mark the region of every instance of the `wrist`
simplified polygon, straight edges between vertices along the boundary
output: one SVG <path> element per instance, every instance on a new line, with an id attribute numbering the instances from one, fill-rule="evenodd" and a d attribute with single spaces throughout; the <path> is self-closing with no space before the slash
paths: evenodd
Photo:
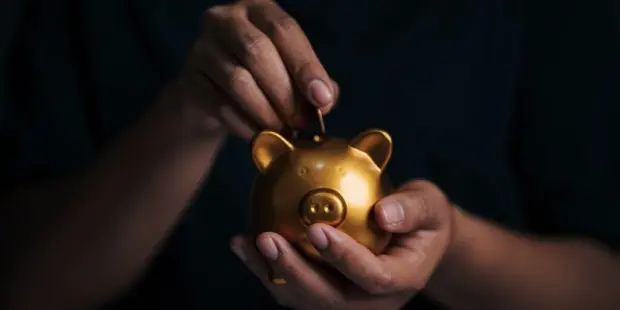
<path id="1" fill-rule="evenodd" d="M 473 289 L 471 287 L 488 287 L 488 281 L 494 278 L 495 271 L 505 269 L 504 264 L 511 254 L 510 249 L 514 244 L 510 233 L 492 223 L 477 217 L 455 206 L 453 212 L 452 233 L 450 241 L 442 259 L 432 276 L 427 285 L 426 292 L 433 298 L 445 304 L 452 306 L 461 304 L 465 300 L 475 299 L 482 296 L 477 296 L 481 291 Z"/>
<path id="2" fill-rule="evenodd" d="M 456 264 L 468 252 L 469 242 L 469 232 L 472 230 L 470 226 L 475 224 L 472 220 L 471 215 L 462 210 L 458 205 L 452 204 L 451 208 L 450 227 L 451 227 L 449 241 L 441 261 L 438 267 L 448 268 L 452 265 Z"/>
<path id="3" fill-rule="evenodd" d="M 227 131 L 224 125 L 214 116 L 209 112 L 204 102 L 180 80 L 174 80 L 166 85 L 159 96 L 156 102 L 155 109 L 158 113 L 174 120 L 189 136 L 203 140 L 219 140 L 227 135 Z"/>
<path id="4" fill-rule="evenodd" d="M 469 261 L 475 260 L 476 253 L 474 247 L 477 242 L 487 242 L 487 240 L 482 240 L 472 235 L 481 228 L 475 226 L 480 225 L 479 220 L 475 218 L 457 206 L 453 206 L 452 209 L 450 240 L 441 260 L 428 283 L 426 289 L 429 294 L 438 300 L 443 301 L 451 298 L 445 294 L 450 294 L 452 284 L 462 281 L 462 277 L 471 272 L 467 266 L 473 264 Z M 479 254 L 484 255 L 484 253 Z"/>

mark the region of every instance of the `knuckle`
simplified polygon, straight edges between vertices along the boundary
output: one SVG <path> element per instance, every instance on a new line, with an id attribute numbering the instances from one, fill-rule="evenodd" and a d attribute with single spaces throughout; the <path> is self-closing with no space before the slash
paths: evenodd
<path id="1" fill-rule="evenodd" d="M 419 196 L 415 196 L 409 199 L 409 204 L 410 202 L 411 208 L 420 216 L 424 217 L 429 214 L 427 213 L 430 211 L 428 207 L 429 203 L 428 202 L 428 195 L 421 195 Z"/>
<path id="2" fill-rule="evenodd" d="M 432 207 L 432 200 L 428 194 L 424 194 L 419 196 L 412 199 L 412 206 L 414 213 L 418 219 L 422 220 L 422 225 L 426 226 L 427 225 L 435 225 L 437 218 L 436 213 L 437 209 Z"/>
<path id="3" fill-rule="evenodd" d="M 267 32 L 273 35 L 284 35 L 288 34 L 291 30 L 299 28 L 297 21 L 289 15 L 283 12 L 275 15 L 270 19 L 268 26 Z"/>
<path id="4" fill-rule="evenodd" d="M 210 18 L 210 17 L 218 15 L 226 11 L 226 6 L 224 5 L 215 5 L 205 10 L 203 17 L 206 18 Z"/>
<path id="5" fill-rule="evenodd" d="M 244 8 L 236 3 L 231 5 L 217 5 L 209 8 L 203 12 L 202 19 L 203 33 L 215 33 L 219 31 L 227 31 L 230 27 L 236 23 L 235 20 L 243 16 L 244 12 Z"/>
<path id="6" fill-rule="evenodd" d="M 405 183 L 402 187 L 402 190 L 412 190 L 425 191 L 434 190 L 436 187 L 433 183 L 427 180 L 421 179 L 415 179 Z"/>
<path id="7" fill-rule="evenodd" d="M 218 17 L 226 15 L 229 10 L 229 7 L 225 5 L 217 5 L 212 7 L 211 7 L 204 11 L 203 16 L 203 21 L 206 25 L 207 24 L 211 22 Z"/>
<path id="8" fill-rule="evenodd" d="M 265 35 L 257 33 L 255 34 L 246 33 L 241 36 L 240 41 L 241 46 L 242 50 L 242 56 L 245 60 L 249 60 L 258 58 L 268 47 L 269 40 Z"/>
<path id="9" fill-rule="evenodd" d="M 398 201 L 404 210 L 404 214 L 406 219 L 419 218 L 424 210 L 423 206 L 425 204 L 423 200 L 424 198 L 414 194 L 413 195 L 407 192 L 395 195 L 395 200 Z"/>
<path id="10" fill-rule="evenodd" d="M 231 71 L 230 74 L 228 83 L 230 88 L 235 92 L 241 93 L 245 91 L 252 82 L 253 78 L 250 72 L 240 67 L 237 67 Z"/>
<path id="11" fill-rule="evenodd" d="M 370 283 L 366 289 L 369 293 L 374 294 L 384 294 L 390 292 L 394 290 L 395 285 L 392 273 L 387 271 L 383 271 L 375 276 L 374 280 Z"/>
<path id="12" fill-rule="evenodd" d="M 423 188 L 432 188 L 436 186 L 431 182 L 427 180 L 423 179 L 417 179 L 419 180 L 415 180 L 412 182 L 418 186 L 418 187 Z"/>
<path id="13" fill-rule="evenodd" d="M 448 200 L 442 191 L 434 184 L 425 180 L 415 180 L 406 184 L 402 189 L 401 193 L 404 197 L 403 204 L 407 211 L 415 215 L 415 218 L 422 219 L 428 224 L 433 225 L 437 225 L 441 222 L 445 208 L 442 206 L 449 206 Z"/>
<path id="14" fill-rule="evenodd" d="M 413 190 L 425 193 L 425 195 L 433 200 L 438 199 L 445 199 L 445 196 L 442 190 L 435 184 L 427 180 L 420 179 L 418 180 L 414 180 L 406 184 L 405 187 L 406 190 Z"/>
<path id="15" fill-rule="evenodd" d="M 304 60 L 296 64 L 295 63 L 295 68 L 293 70 L 294 75 L 299 78 L 303 77 L 304 76 L 309 75 L 313 72 L 315 67 L 316 67 L 314 62 L 310 61 L 311 60 L 304 59 Z"/>

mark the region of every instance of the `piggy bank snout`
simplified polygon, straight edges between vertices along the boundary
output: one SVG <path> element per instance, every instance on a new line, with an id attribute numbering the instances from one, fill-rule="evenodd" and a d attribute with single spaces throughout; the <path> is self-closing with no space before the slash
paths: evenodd
<path id="1" fill-rule="evenodd" d="M 318 223 L 322 223 L 332 226 L 337 226 L 345 219 L 346 213 L 346 205 L 344 200 L 338 192 L 328 189 L 317 189 L 310 192 L 303 197 L 300 202 L 300 215 L 301 219 L 305 225 L 310 225 Z"/>

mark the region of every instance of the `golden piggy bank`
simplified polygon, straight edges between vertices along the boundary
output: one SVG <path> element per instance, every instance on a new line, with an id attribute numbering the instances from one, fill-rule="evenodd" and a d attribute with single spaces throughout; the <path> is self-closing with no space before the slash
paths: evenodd
<path id="1" fill-rule="evenodd" d="M 391 192 L 392 188 L 382 173 L 390 158 L 392 150 L 392 139 L 386 132 L 379 130 L 368 130 L 350 141 L 338 138 L 316 136 L 312 139 L 294 139 L 289 141 L 279 134 L 271 131 L 263 131 L 256 136 L 252 144 L 252 154 L 254 162 L 261 173 L 255 182 L 251 199 L 251 219 L 254 233 L 270 231 L 278 233 L 312 257 L 319 258 L 319 254 L 306 238 L 306 231 L 309 226 L 316 223 L 323 223 L 338 228 L 375 253 L 380 253 L 387 245 L 392 235 L 377 228 L 372 216 L 373 205 L 381 198 Z"/>

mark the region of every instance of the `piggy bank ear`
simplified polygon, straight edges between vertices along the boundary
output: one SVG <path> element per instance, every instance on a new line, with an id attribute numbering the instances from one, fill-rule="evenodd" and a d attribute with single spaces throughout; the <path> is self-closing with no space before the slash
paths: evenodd
<path id="1" fill-rule="evenodd" d="M 252 156 L 255 163 L 260 172 L 264 172 L 277 158 L 293 150 L 294 148 L 292 144 L 283 137 L 277 133 L 272 131 L 262 131 L 252 140 Z"/>
<path id="2" fill-rule="evenodd" d="M 355 137 L 350 143 L 351 146 L 368 154 L 375 164 L 382 170 L 385 168 L 392 154 L 392 140 L 389 134 L 384 131 L 376 129 L 372 129 L 364 132 Z"/>

